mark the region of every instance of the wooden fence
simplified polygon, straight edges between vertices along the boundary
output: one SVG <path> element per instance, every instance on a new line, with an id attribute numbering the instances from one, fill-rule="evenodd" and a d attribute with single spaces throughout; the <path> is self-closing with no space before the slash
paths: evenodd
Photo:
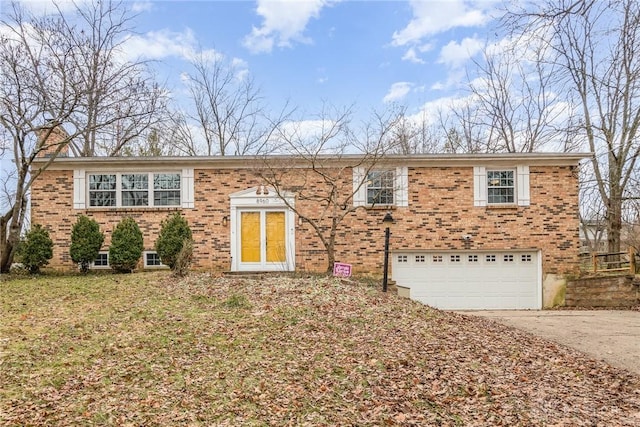
<path id="1" fill-rule="evenodd" d="M 610 253 L 595 253 L 582 255 L 581 266 L 583 271 L 595 273 L 603 273 L 626 272 L 632 274 L 636 274 L 638 264 L 637 259 L 638 255 L 633 247 L 630 247 L 628 251 L 624 252 Z"/>

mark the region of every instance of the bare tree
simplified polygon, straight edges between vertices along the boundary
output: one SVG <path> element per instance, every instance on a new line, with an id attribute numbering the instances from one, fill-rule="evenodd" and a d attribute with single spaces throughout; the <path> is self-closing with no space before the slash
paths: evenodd
<path id="1" fill-rule="evenodd" d="M 203 148 L 199 146 L 197 137 L 190 131 L 183 133 L 192 139 L 186 141 L 189 146 L 184 151 L 208 155 L 235 155 L 254 154 L 260 151 L 268 136 L 273 130 L 272 124 L 266 117 L 260 92 L 248 72 L 227 61 L 218 53 L 203 52 L 191 61 L 193 71 L 187 75 L 186 81 L 193 106 L 193 113 L 188 114 L 189 121 L 197 124 L 200 131 L 198 136 L 204 141 Z M 181 125 L 190 125 L 183 117 Z"/>
<path id="2" fill-rule="evenodd" d="M 36 17 L 16 3 L 12 3 L 0 22 L 3 30 L 0 36 L 0 123 L 3 182 L 6 196 L 0 217 L 0 270 L 5 273 L 10 267 L 28 213 L 28 194 L 33 183 L 57 156 L 68 151 L 83 155 L 95 155 L 98 138 L 93 136 L 112 125 L 125 119 L 125 114 L 113 115 L 109 112 L 116 108 L 115 99 L 125 95 L 123 91 L 116 98 L 111 92 L 127 82 L 131 83 L 136 77 L 126 73 L 130 68 L 120 70 L 123 74 L 117 79 L 106 78 L 117 62 L 115 50 L 98 50 L 104 46 L 94 39 L 94 63 L 87 62 L 90 56 L 84 43 L 89 42 L 81 27 L 74 26 L 60 13 L 43 17 Z M 96 34 L 109 34 L 106 28 L 111 24 L 117 28 L 123 15 L 118 15 L 116 6 L 107 1 L 94 4 L 96 10 L 108 10 L 99 21 L 94 21 Z M 122 99 L 121 111 L 127 111 L 133 119 L 143 116 Z M 34 158 L 47 156 L 50 160 L 37 168 L 32 167 Z M 92 78 L 86 69 L 92 65 L 94 72 L 101 67 L 100 78 Z M 118 153 L 120 145 L 108 154 Z M 109 37 L 105 36 L 104 45 L 109 45 Z M 86 11 L 78 8 L 80 15 Z"/>
<path id="3" fill-rule="evenodd" d="M 150 157 L 153 156 L 172 156 L 181 154 L 174 144 L 172 144 L 171 135 L 163 125 L 159 124 L 155 127 L 148 129 L 146 133 L 131 141 L 127 145 L 123 147 L 120 154 L 124 156 Z"/>
<path id="4" fill-rule="evenodd" d="M 440 129 L 429 122 L 426 112 L 423 111 L 415 115 L 407 116 L 405 108 L 401 108 L 397 122 L 392 132 L 394 141 L 394 152 L 405 155 L 419 153 L 433 153 L 438 152 L 441 148 L 441 142 Z"/>
<path id="5" fill-rule="evenodd" d="M 462 105 L 452 105 L 449 109 L 450 114 L 446 115 L 440 111 L 439 118 L 442 128 L 446 131 L 444 139 L 444 144 L 443 151 L 449 153 L 494 153 L 500 151 L 495 142 L 497 140 L 493 136 L 495 129 L 492 127 L 484 127 L 476 124 L 482 121 L 480 118 L 481 113 L 476 104 L 472 103 L 470 99 L 463 100 Z"/>
<path id="6" fill-rule="evenodd" d="M 73 136 L 61 131 L 58 125 L 67 120 L 82 98 L 86 94 L 77 81 L 77 65 L 60 40 L 60 33 L 55 31 L 57 23 L 51 22 L 46 26 L 32 26 L 27 24 L 23 10 L 16 6 L 13 11 L 13 25 L 7 25 L 4 34 L 0 35 L 0 118 L 3 164 L 6 209 L 0 217 L 0 271 L 7 272 L 11 264 L 28 209 L 27 202 L 29 189 L 43 168 L 33 170 L 31 166 L 34 159 L 45 152 L 51 156 L 51 160 L 65 148 Z"/>
<path id="7" fill-rule="evenodd" d="M 156 124 L 159 116 L 154 113 L 163 108 L 166 98 L 164 90 L 156 83 L 145 62 L 139 60 L 131 61 L 125 58 L 124 44 L 128 35 L 132 33 L 132 20 L 134 16 L 124 1 L 114 0 L 75 3 L 74 13 L 64 13 L 59 9 L 55 17 L 62 32 L 62 39 L 77 66 L 78 78 L 87 89 L 86 96 L 82 98 L 80 105 L 69 117 L 69 121 L 75 128 L 83 130 L 79 138 L 75 138 L 69 146 L 75 156 L 118 155 L 123 147 L 140 136 Z"/>
<path id="8" fill-rule="evenodd" d="M 203 153 L 196 141 L 198 140 L 195 129 L 191 126 L 186 114 L 178 110 L 174 110 L 167 119 L 162 122 L 161 127 L 163 131 L 162 135 L 168 145 L 171 145 L 179 155 L 192 156 L 196 156 Z"/>
<path id="9" fill-rule="evenodd" d="M 327 259 L 327 272 L 331 273 L 335 260 L 335 250 L 340 228 L 346 218 L 361 207 L 354 202 L 354 197 L 365 185 L 371 171 L 384 163 L 384 155 L 395 148 L 394 130 L 403 116 L 395 111 L 375 115 L 373 120 L 355 129 L 351 109 L 340 110 L 325 106 L 315 120 L 290 123 L 280 127 L 274 138 L 281 142 L 280 151 L 292 155 L 295 160 L 264 156 L 264 162 L 256 171 L 266 184 L 274 188 L 277 194 L 298 217 L 312 228 L 324 247 Z M 296 193 L 296 205 L 291 204 L 285 195 L 290 192 Z M 352 172 L 356 168 L 361 168 L 362 173 L 357 177 Z M 358 150 L 359 155 L 347 154 L 349 150 Z"/>
<path id="10" fill-rule="evenodd" d="M 548 47 L 533 35 L 527 38 L 523 36 L 514 41 L 505 39 L 497 45 L 486 46 L 481 59 L 475 62 L 478 76 L 470 81 L 469 88 L 471 93 L 469 106 L 474 112 L 463 109 L 462 111 L 454 110 L 467 134 L 482 132 L 486 141 L 486 152 L 534 152 L 544 148 L 562 149 L 570 111 L 567 104 L 552 84 L 555 78 L 554 64 L 547 61 Z"/>
<path id="11" fill-rule="evenodd" d="M 579 180 L 580 184 L 579 188 L 580 208 L 579 212 L 580 220 L 580 226 L 582 230 L 582 237 L 590 253 L 602 252 L 603 241 L 606 244 L 606 218 L 604 206 L 601 199 L 593 172 L 591 163 L 584 163 L 579 170 Z"/>
<path id="12" fill-rule="evenodd" d="M 624 199 L 635 196 L 628 193 L 630 181 L 637 167 L 637 161 L 640 154 L 640 142 L 638 131 L 640 124 L 640 53 L 637 48 L 640 44 L 640 3 L 634 0 L 583 1 L 572 0 L 546 1 L 534 10 L 516 10 L 507 16 L 506 25 L 519 34 L 539 34 L 554 51 L 556 67 L 555 83 L 574 95 L 580 112 L 579 121 L 581 133 L 590 151 L 594 152 L 593 169 L 599 194 L 606 211 L 608 249 L 611 253 L 620 251 Z"/>

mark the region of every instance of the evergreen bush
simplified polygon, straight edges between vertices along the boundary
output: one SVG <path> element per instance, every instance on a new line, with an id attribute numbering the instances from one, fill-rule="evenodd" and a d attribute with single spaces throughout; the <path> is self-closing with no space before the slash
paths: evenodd
<path id="1" fill-rule="evenodd" d="M 81 272 L 87 273 L 90 265 L 97 257 L 104 241 L 104 235 L 100 230 L 98 223 L 94 220 L 84 215 L 80 215 L 72 228 L 70 254 L 72 260 L 80 265 Z"/>
<path id="2" fill-rule="evenodd" d="M 37 274 L 41 267 L 48 264 L 53 255 L 53 242 L 49 235 L 49 232 L 39 224 L 34 224 L 29 232 L 26 234 L 24 239 L 19 246 L 20 257 L 21 261 L 31 274 Z"/>
<path id="3" fill-rule="evenodd" d="M 143 249 L 143 238 L 142 233 L 135 220 L 129 216 L 121 220 L 117 225 L 111 236 L 111 244 L 109 250 L 109 263 L 112 269 L 118 272 L 131 272 L 136 266 L 142 255 Z"/>
<path id="4" fill-rule="evenodd" d="M 163 264 L 168 266 L 175 272 L 178 256 L 183 246 L 185 241 L 192 241 L 192 233 L 186 219 L 180 213 L 176 212 L 165 219 L 161 224 L 161 229 L 157 240 L 155 244 L 155 249 Z M 192 255 L 189 254 L 189 261 Z"/>

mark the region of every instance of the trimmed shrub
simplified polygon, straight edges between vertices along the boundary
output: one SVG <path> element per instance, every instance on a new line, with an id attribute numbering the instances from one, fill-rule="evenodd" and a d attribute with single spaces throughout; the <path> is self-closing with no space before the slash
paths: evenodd
<path id="1" fill-rule="evenodd" d="M 104 241 L 104 235 L 100 230 L 98 223 L 94 220 L 84 215 L 80 215 L 77 220 L 72 229 L 71 239 L 70 254 L 72 260 L 80 265 L 81 272 L 87 273 L 90 265 L 97 257 Z"/>
<path id="2" fill-rule="evenodd" d="M 177 259 L 185 241 L 192 241 L 192 233 L 186 219 L 177 212 L 168 216 L 161 224 L 161 229 L 158 238 L 155 243 L 155 249 L 163 264 L 168 266 L 175 271 Z"/>
<path id="3" fill-rule="evenodd" d="M 48 264 L 53 255 L 53 242 L 50 237 L 48 231 L 39 224 L 34 224 L 29 232 L 26 234 L 24 239 L 19 246 L 20 258 L 23 265 L 28 269 L 31 274 L 37 274 L 41 267 Z"/>
<path id="4" fill-rule="evenodd" d="M 126 217 L 119 222 L 112 234 L 111 239 L 111 244 L 109 250 L 109 264 L 116 272 L 131 272 L 136 266 L 142 255 L 143 249 L 143 238 L 142 233 L 134 219 L 130 217 Z"/>

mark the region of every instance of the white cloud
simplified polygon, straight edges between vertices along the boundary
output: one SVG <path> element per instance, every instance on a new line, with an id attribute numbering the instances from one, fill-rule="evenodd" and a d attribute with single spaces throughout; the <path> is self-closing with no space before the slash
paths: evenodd
<path id="1" fill-rule="evenodd" d="M 341 136 L 340 130 L 336 128 L 337 122 L 329 119 L 302 119 L 284 122 L 279 130 L 279 135 L 274 135 L 271 140 L 275 151 L 284 153 L 289 151 L 292 147 L 284 141 L 292 141 L 293 145 L 301 149 L 316 153 L 327 154 L 337 153 L 344 148 L 344 140 Z M 325 139 L 331 134 L 331 138 Z"/>
<path id="2" fill-rule="evenodd" d="M 132 11 L 137 13 L 149 11 L 153 9 L 153 2 L 145 0 L 141 1 L 135 1 L 132 6 Z"/>
<path id="3" fill-rule="evenodd" d="M 462 109 L 475 101 L 472 95 L 470 96 L 463 96 L 459 97 L 455 96 L 443 97 L 427 102 L 420 107 L 419 111 L 412 115 L 407 116 L 407 119 L 415 123 L 421 123 L 423 122 L 428 125 L 439 125 L 441 116 L 447 117 L 450 111 Z"/>
<path id="4" fill-rule="evenodd" d="M 169 57 L 176 57 L 186 59 L 193 58 L 196 53 L 197 46 L 197 42 L 193 33 L 189 28 L 182 32 L 174 32 L 166 30 L 154 31 L 141 35 L 137 35 L 129 36 L 124 42 L 123 49 L 129 59 L 136 59 L 140 58 L 149 59 L 163 59 Z M 208 55 L 215 55 L 215 51 L 204 51 L 203 54 Z"/>
<path id="5" fill-rule="evenodd" d="M 289 0 L 274 1 L 270 0 L 258 0 L 257 14 L 263 17 L 263 23 L 259 28 L 253 27 L 252 31 L 243 39 L 243 45 L 253 53 L 261 53 L 270 52 L 274 46 L 283 47 L 290 47 L 292 41 L 301 42 L 310 42 L 303 34 L 308 23 L 311 18 L 318 18 L 321 10 L 335 2 L 331 0 L 307 0 L 303 1 Z"/>
<path id="6" fill-rule="evenodd" d="M 402 60 L 407 61 L 414 63 L 424 64 L 426 62 L 423 60 L 417 55 L 416 50 L 414 47 L 410 47 L 412 48 L 408 49 L 404 56 L 403 55 Z"/>
<path id="7" fill-rule="evenodd" d="M 433 45 L 431 43 L 427 43 L 420 46 L 411 46 L 402 58 L 402 60 L 407 61 L 414 63 L 420 64 L 424 64 L 425 62 L 419 55 L 419 53 L 424 53 L 433 49 Z"/>
<path id="8" fill-rule="evenodd" d="M 464 38 L 461 42 L 451 41 L 441 49 L 438 62 L 446 65 L 451 68 L 456 68 L 460 67 L 483 48 L 483 44 L 478 38 Z"/>
<path id="9" fill-rule="evenodd" d="M 418 43 L 424 38 L 458 27 L 470 27 L 481 26 L 490 20 L 489 12 L 493 9 L 494 0 L 460 0 L 438 1 L 410 0 L 413 13 L 413 18 L 404 29 L 394 32 L 392 39 L 392 46 L 403 46 Z"/>
<path id="10" fill-rule="evenodd" d="M 244 60 L 240 58 L 234 57 L 231 62 L 232 67 L 237 68 L 247 68 L 248 66 L 247 62 Z"/>
<path id="11" fill-rule="evenodd" d="M 18 3 L 28 9 L 32 14 L 43 16 L 48 14 L 57 13 L 56 5 L 62 12 L 68 12 L 74 10 L 76 6 L 72 0 L 61 0 L 57 1 L 49 0 L 18 0 Z M 89 2 L 89 0 L 82 0 L 75 2 L 79 5 Z M 2 3 L 6 3 L 3 7 L 10 7 L 9 1 L 2 0 Z"/>
<path id="12" fill-rule="evenodd" d="M 392 84 L 392 85 L 388 92 L 383 99 L 383 103 L 388 103 L 392 102 L 397 101 L 405 97 L 411 90 L 413 84 L 408 82 L 397 82 Z"/>

